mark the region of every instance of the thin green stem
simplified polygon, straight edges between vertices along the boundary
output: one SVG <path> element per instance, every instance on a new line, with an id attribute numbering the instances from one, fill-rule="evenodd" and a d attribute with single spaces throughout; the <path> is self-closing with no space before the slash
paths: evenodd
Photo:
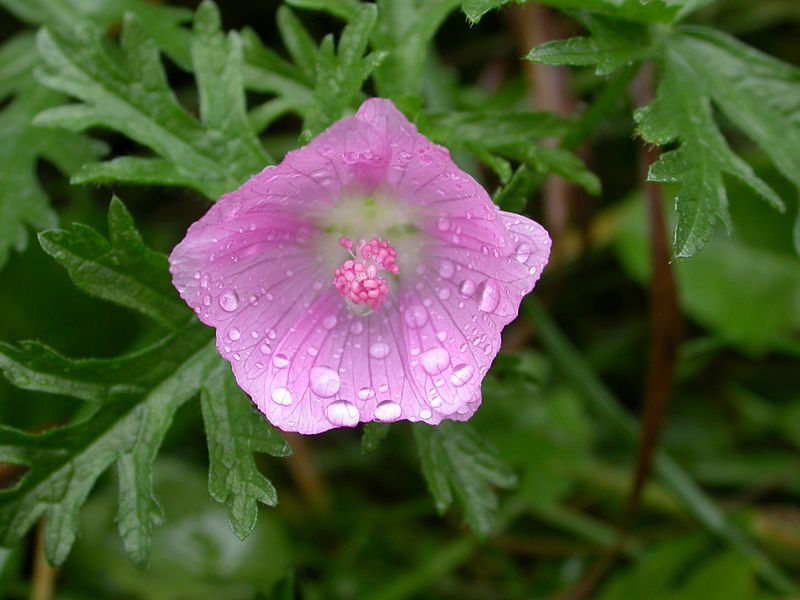
<path id="1" fill-rule="evenodd" d="M 564 335 L 540 303 L 532 299 L 523 305 L 526 314 L 532 321 L 543 344 L 563 376 L 579 390 L 601 416 L 631 442 L 635 443 L 638 430 L 636 421 L 606 387 L 578 351 Z M 741 551 L 748 556 L 762 577 L 777 591 L 784 594 L 797 593 L 800 587 L 770 560 L 768 556 L 727 519 L 719 508 L 672 458 L 661 450 L 655 457 L 655 470 L 666 484 L 682 501 L 690 512 L 703 526 Z"/>

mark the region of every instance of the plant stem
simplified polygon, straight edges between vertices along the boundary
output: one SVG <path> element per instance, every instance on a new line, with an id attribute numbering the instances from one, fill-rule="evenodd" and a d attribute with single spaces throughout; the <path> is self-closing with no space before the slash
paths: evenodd
<path id="1" fill-rule="evenodd" d="M 633 442 L 637 434 L 637 422 L 605 386 L 584 359 L 564 335 L 538 301 L 531 300 L 523 303 L 523 309 L 535 326 L 540 339 L 562 375 L 584 395 L 596 412 L 620 433 Z M 800 587 L 776 565 L 749 539 L 737 528 L 730 523 L 722 512 L 694 481 L 663 451 L 658 451 L 655 456 L 654 466 L 656 472 L 670 489 L 680 498 L 694 518 L 710 531 L 740 550 L 750 559 L 762 577 L 779 593 L 790 594 L 800 592 Z"/>

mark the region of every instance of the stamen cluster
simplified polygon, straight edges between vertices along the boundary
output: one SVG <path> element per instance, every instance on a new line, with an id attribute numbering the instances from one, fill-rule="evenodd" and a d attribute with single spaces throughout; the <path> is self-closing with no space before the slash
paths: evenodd
<path id="1" fill-rule="evenodd" d="M 369 240 L 360 240 L 356 252 L 353 251 L 353 242 L 348 238 L 344 237 L 339 240 L 340 245 L 346 248 L 353 258 L 345 261 L 343 265 L 334 271 L 333 285 L 339 292 L 341 296 L 354 305 L 366 305 L 373 311 L 380 307 L 388 294 L 389 290 L 388 281 L 379 274 L 385 271 L 399 276 L 399 267 L 396 262 L 397 252 L 389 242 L 378 238 Z"/>

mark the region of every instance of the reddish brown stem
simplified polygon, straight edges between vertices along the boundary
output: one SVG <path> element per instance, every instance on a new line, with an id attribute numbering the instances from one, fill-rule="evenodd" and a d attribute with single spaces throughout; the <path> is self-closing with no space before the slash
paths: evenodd
<path id="1" fill-rule="evenodd" d="M 627 523 L 632 524 L 638 511 L 643 488 L 650 476 L 666 413 L 666 409 L 672 390 L 677 354 L 682 332 L 682 322 L 678 302 L 677 289 L 670 261 L 670 254 L 660 186 L 647 181 L 649 167 L 659 156 L 658 149 L 641 144 L 639 152 L 639 169 L 645 195 L 650 247 L 651 282 L 650 291 L 650 332 L 648 369 L 640 438 L 633 484 L 626 512 Z M 635 103 L 640 107 L 653 101 L 653 65 L 647 65 L 633 82 L 632 91 Z"/>

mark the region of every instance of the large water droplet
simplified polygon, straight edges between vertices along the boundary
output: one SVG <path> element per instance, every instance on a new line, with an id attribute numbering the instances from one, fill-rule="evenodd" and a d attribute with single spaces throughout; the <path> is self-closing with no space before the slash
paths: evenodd
<path id="1" fill-rule="evenodd" d="M 233 328 L 228 331 L 228 336 L 232 341 L 236 341 L 240 339 L 241 335 L 241 331 L 237 328 Z"/>
<path id="2" fill-rule="evenodd" d="M 337 323 L 337 319 L 336 315 L 330 315 L 326 317 L 322 320 L 322 325 L 326 330 L 330 330 L 335 327 Z"/>
<path id="3" fill-rule="evenodd" d="M 459 364 L 454 367 L 450 379 L 454 386 L 460 387 L 466 384 L 473 377 L 474 369 L 471 365 L 465 364 Z"/>
<path id="4" fill-rule="evenodd" d="M 516 248 L 514 255 L 517 261 L 521 263 L 525 263 L 529 258 L 532 252 L 531 246 L 524 242 L 519 244 Z"/>
<path id="5" fill-rule="evenodd" d="M 428 314 L 424 307 L 418 305 L 414 305 L 405 310 L 404 317 L 405 323 L 411 328 L 420 328 L 425 325 L 428 319 Z"/>
<path id="6" fill-rule="evenodd" d="M 271 394 L 271 398 L 276 404 L 283 405 L 288 405 L 292 403 L 293 399 L 292 395 L 289 389 L 285 387 L 277 387 L 272 390 Z"/>
<path id="7" fill-rule="evenodd" d="M 486 280 L 481 284 L 479 294 L 479 310 L 486 312 L 493 312 L 498 307 L 500 300 L 500 291 L 499 286 L 495 280 Z"/>
<path id="8" fill-rule="evenodd" d="M 419 415 L 421 419 L 425 420 L 431 418 L 433 412 L 429 409 L 425 408 L 420 411 Z"/>
<path id="9" fill-rule="evenodd" d="M 287 366 L 290 362 L 288 356 L 282 353 L 274 354 L 272 361 L 273 365 L 278 368 L 283 368 Z"/>
<path id="10" fill-rule="evenodd" d="M 435 347 L 428 350 L 421 355 L 420 360 L 424 370 L 431 375 L 437 375 L 446 369 L 450 363 L 450 356 L 446 349 L 439 347 Z"/>
<path id="11" fill-rule="evenodd" d="M 400 405 L 391 401 L 385 401 L 380 403 L 376 406 L 374 415 L 377 420 L 387 422 L 397 420 L 400 416 L 402 411 Z"/>
<path id="12" fill-rule="evenodd" d="M 469 279 L 464 279 L 459 286 L 459 292 L 463 298 L 467 298 L 471 297 L 475 293 L 476 287 L 474 282 Z"/>
<path id="13" fill-rule="evenodd" d="M 327 398 L 336 395 L 340 388 L 340 379 L 337 373 L 332 369 L 326 366 L 317 366 L 311 369 L 309 380 L 310 386 L 313 392 L 318 396 Z"/>
<path id="14" fill-rule="evenodd" d="M 360 415 L 356 406 L 348 401 L 341 400 L 332 403 L 326 408 L 325 413 L 329 422 L 335 426 L 342 426 L 351 427 L 358 424 Z"/>
<path id="15" fill-rule="evenodd" d="M 219 298 L 219 304 L 221 308 L 227 312 L 233 312 L 238 308 L 239 304 L 239 297 L 237 293 L 232 290 L 228 290 L 222 294 Z"/>
<path id="16" fill-rule="evenodd" d="M 370 346 L 369 350 L 369 354 L 372 358 L 377 359 L 382 359 L 386 357 L 390 352 L 390 348 L 387 343 L 381 342 L 375 342 Z"/>

